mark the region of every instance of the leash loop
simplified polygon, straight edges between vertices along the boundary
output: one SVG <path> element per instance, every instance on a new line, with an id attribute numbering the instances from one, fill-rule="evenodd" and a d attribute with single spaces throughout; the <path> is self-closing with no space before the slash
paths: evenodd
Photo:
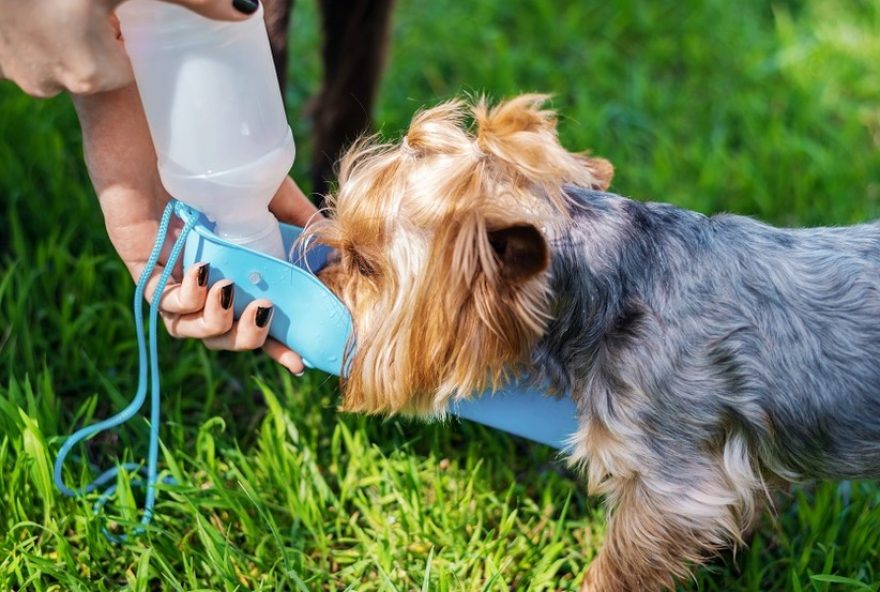
<path id="1" fill-rule="evenodd" d="M 164 245 L 175 204 L 173 199 L 167 205 L 162 215 L 153 248 L 136 286 L 133 301 L 133 307 L 138 353 L 139 369 L 137 390 L 132 400 L 123 410 L 104 420 L 77 430 L 64 442 L 55 461 L 53 477 L 56 487 L 66 496 L 77 497 L 101 490 L 101 495 L 93 507 L 94 514 L 98 514 L 116 490 L 116 483 L 106 487 L 107 483 L 115 480 L 120 471 L 146 473 L 146 497 L 140 524 L 133 533 L 137 535 L 142 534 L 153 518 L 156 495 L 161 396 L 158 357 L 157 325 L 160 300 L 173 269 L 184 247 L 186 238 L 196 221 L 194 216 L 188 219 L 175 242 L 150 302 L 149 313 L 149 359 L 148 357 L 143 318 L 143 301 L 147 283 L 152 276 Z M 127 463 L 108 469 L 83 488 L 73 489 L 66 485 L 62 473 L 65 460 L 75 446 L 101 432 L 119 427 L 137 414 L 145 402 L 148 384 L 151 388 L 148 455 L 146 467 L 133 463 Z M 105 526 L 103 533 L 112 542 L 125 541 L 126 535 L 118 536 L 110 533 Z M 132 485 L 144 486 L 144 479 L 132 480 Z M 169 477 L 164 482 L 173 482 Z"/>

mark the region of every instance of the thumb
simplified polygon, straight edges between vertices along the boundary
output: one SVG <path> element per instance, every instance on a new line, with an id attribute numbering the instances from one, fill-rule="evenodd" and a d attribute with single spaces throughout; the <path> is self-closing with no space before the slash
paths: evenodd
<path id="1" fill-rule="evenodd" d="M 313 205 L 290 177 L 286 177 L 269 205 L 270 210 L 280 221 L 303 227 L 315 220 L 320 218 L 317 208 Z"/>
<path id="2" fill-rule="evenodd" d="M 163 0 L 168 3 L 179 5 L 208 18 L 227 21 L 237 21 L 244 20 L 259 10 L 259 0 Z M 126 0 L 109 0 L 110 4 L 115 7 Z"/>

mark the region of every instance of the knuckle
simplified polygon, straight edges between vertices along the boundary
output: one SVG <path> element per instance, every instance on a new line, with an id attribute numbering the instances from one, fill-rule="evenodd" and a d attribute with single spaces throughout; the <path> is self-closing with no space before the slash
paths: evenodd
<path id="1" fill-rule="evenodd" d="M 99 87 L 95 80 L 74 80 L 69 86 L 69 90 L 72 94 L 79 95 L 89 95 L 97 93 L 99 89 Z"/>
<path id="2" fill-rule="evenodd" d="M 239 347 L 243 350 L 253 350 L 257 349 L 261 347 L 265 341 L 265 337 L 262 337 L 258 335 L 248 335 L 239 340 Z"/>
<path id="3" fill-rule="evenodd" d="M 163 322 L 167 332 L 172 338 L 179 339 L 183 339 L 184 336 L 179 332 L 177 324 L 177 319 L 173 319 L 168 317 L 163 316 Z"/>
<path id="4" fill-rule="evenodd" d="M 67 81 L 66 85 L 69 91 L 74 94 L 84 95 L 93 94 L 102 90 L 102 80 L 100 72 L 96 65 L 90 63 L 79 68 L 71 75 Z"/>
<path id="5" fill-rule="evenodd" d="M 208 350 L 215 351 L 219 351 L 223 349 L 222 345 L 218 340 L 214 339 L 203 339 L 202 341 L 204 345 Z"/>
<path id="6" fill-rule="evenodd" d="M 203 309 L 203 303 L 196 296 L 185 294 L 180 294 L 173 303 L 174 307 L 179 310 L 181 314 L 189 314 L 196 313 Z"/>
<path id="7" fill-rule="evenodd" d="M 232 315 L 214 318 L 206 322 L 205 327 L 206 331 L 211 335 L 217 336 L 222 335 L 230 331 L 234 322 L 231 316 Z"/>
<path id="8" fill-rule="evenodd" d="M 46 99 L 56 96 L 60 93 L 61 89 L 58 85 L 47 80 L 37 81 L 27 80 L 29 79 L 16 80 L 13 76 L 12 80 L 27 94 L 35 98 Z"/>
<path id="9" fill-rule="evenodd" d="M 60 89 L 45 87 L 34 87 L 33 90 L 29 91 L 25 88 L 25 92 L 36 98 L 45 99 L 52 98 L 60 94 Z"/>

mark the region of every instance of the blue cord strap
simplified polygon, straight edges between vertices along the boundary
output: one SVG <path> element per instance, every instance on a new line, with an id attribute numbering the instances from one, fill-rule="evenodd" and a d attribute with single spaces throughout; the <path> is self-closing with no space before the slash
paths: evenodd
<path id="1" fill-rule="evenodd" d="M 148 364 L 143 315 L 143 302 L 146 286 L 154 271 L 164 244 L 175 202 L 172 200 L 166 207 L 162 216 L 153 249 L 138 281 L 134 295 L 133 306 L 139 361 L 138 385 L 134 398 L 122 411 L 104 420 L 76 431 L 62 445 L 54 465 L 54 481 L 57 488 L 66 496 L 82 496 L 102 488 L 109 482 L 115 480 L 120 470 L 144 472 L 144 468 L 137 464 L 129 463 L 106 470 L 82 489 L 70 489 L 63 480 L 62 471 L 67 456 L 77 444 L 103 431 L 117 427 L 129 420 L 139 411 L 145 402 L 148 380 Z M 140 526 L 136 529 L 135 534 L 141 534 L 152 519 L 156 496 L 160 411 L 160 381 L 158 361 L 157 326 L 159 304 L 168 280 L 184 246 L 186 237 L 195 224 L 196 216 L 187 220 L 180 235 L 175 242 L 155 290 L 149 307 L 149 380 L 151 387 L 151 400 L 149 446 L 146 470 L 146 498 Z M 116 484 L 105 487 L 93 508 L 96 515 L 116 491 Z M 110 541 L 118 542 L 126 538 L 113 535 L 105 528 L 104 533 Z M 143 484 L 139 479 L 132 484 Z"/>

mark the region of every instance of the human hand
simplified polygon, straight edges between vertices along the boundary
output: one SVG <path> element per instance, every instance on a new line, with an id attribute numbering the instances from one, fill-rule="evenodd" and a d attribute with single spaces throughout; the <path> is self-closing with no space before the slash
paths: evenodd
<path id="1" fill-rule="evenodd" d="M 139 278 L 144 268 L 157 232 L 162 211 L 170 198 L 160 182 L 154 149 L 136 87 L 132 84 L 122 89 L 97 95 L 76 97 L 74 101 L 83 131 L 84 150 L 88 169 L 102 208 L 109 237 L 134 279 Z M 237 321 L 233 319 L 233 291 L 229 280 L 207 287 L 208 268 L 197 263 L 185 272 L 176 269 L 160 300 L 161 315 L 170 334 L 178 338 L 191 337 L 202 339 L 210 349 L 246 350 L 262 347 L 271 357 L 296 375 L 304 369 L 300 356 L 280 343 L 267 337 L 272 313 L 272 303 L 263 299 L 251 302 Z M 269 207 L 280 220 L 305 226 L 317 211 L 291 179 L 285 179 Z M 181 229 L 178 222 L 169 231 L 169 237 L 159 262 L 150 279 L 145 293 L 148 300 L 152 298 L 171 245 Z"/>
<path id="2" fill-rule="evenodd" d="M 10 79 L 28 94 L 38 97 L 50 97 L 64 90 L 77 94 L 89 94 L 122 87 L 132 80 L 131 68 L 123 48 L 113 11 L 123 0 L 0 0 L 0 79 Z M 207 17 L 222 20 L 243 20 L 258 9 L 257 0 L 165 0 L 188 8 Z"/>

